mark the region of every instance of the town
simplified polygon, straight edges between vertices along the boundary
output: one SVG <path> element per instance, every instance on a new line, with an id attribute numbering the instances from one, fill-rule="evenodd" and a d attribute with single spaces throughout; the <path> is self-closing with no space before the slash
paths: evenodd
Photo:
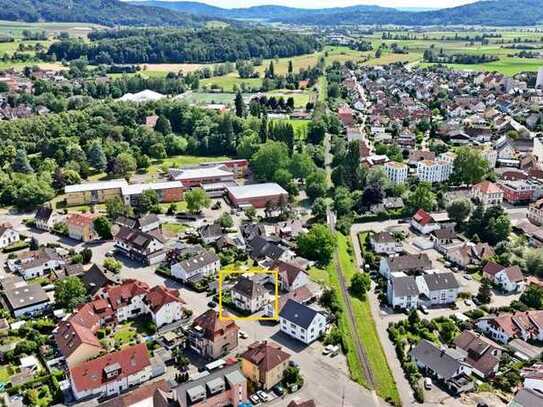
<path id="1" fill-rule="evenodd" d="M 485 1 L 457 7 L 474 21 L 465 22 L 455 9 L 407 10 L 368 6 L 312 10 L 268 6 L 228 9 L 190 2 L 75 2 L 73 7 L 50 1 L 8 6 L 0 32 L 0 182 L 0 399 L 5 406 L 315 407 L 410 406 L 414 405 L 531 407 L 543 405 L 543 56 L 543 31 L 524 11 L 504 22 L 504 7 L 518 7 L 507 0 L 490 12 Z"/>

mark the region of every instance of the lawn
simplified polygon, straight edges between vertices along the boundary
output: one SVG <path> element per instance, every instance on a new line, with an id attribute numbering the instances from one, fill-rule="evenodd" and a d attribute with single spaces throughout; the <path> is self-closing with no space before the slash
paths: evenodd
<path id="1" fill-rule="evenodd" d="M 137 335 L 136 329 L 129 324 L 120 327 L 113 335 L 113 340 L 115 341 L 115 345 L 121 346 L 129 344 Z"/>
<path id="2" fill-rule="evenodd" d="M 13 373 L 13 368 L 9 365 L 3 365 L 1 366 L 0 367 L 0 383 L 2 383 L 6 384 L 10 382 L 10 379 L 14 372 Z"/>
<path id="3" fill-rule="evenodd" d="M 190 104 L 202 105 L 213 104 L 218 104 L 233 105 L 234 103 L 235 94 L 231 93 L 224 93 L 202 92 L 193 92 L 191 93 L 187 93 L 183 96 L 182 100 L 183 100 Z"/>
<path id="4" fill-rule="evenodd" d="M 186 155 L 180 155 L 171 157 L 161 160 L 156 160 L 152 162 L 151 166 L 147 169 L 147 173 L 151 175 L 158 175 L 163 169 L 174 168 L 179 168 L 191 166 L 195 166 L 200 164 L 217 161 L 224 161 L 229 160 L 232 158 L 224 156 L 214 157 L 209 157 Z"/>
<path id="5" fill-rule="evenodd" d="M 0 32 L 9 34 L 17 38 L 22 38 L 22 33 L 24 30 L 37 31 L 46 31 L 49 35 L 56 34 L 60 32 L 68 32 L 70 36 L 85 37 L 94 29 L 105 28 L 99 25 L 88 23 L 58 23 L 60 22 L 48 23 L 42 22 L 38 23 L 34 23 L 10 21 L 0 21 Z"/>
<path id="6" fill-rule="evenodd" d="M 225 92 L 234 92 L 234 87 L 241 88 L 243 83 L 247 88 L 256 88 L 260 89 L 263 79 L 261 78 L 255 78 L 243 79 L 239 77 L 237 72 L 234 72 L 227 75 L 217 77 L 209 78 L 204 79 L 200 81 L 200 86 L 204 89 L 216 87 L 221 89 Z"/>
<path id="7" fill-rule="evenodd" d="M 296 92 L 285 90 L 274 90 L 265 94 L 268 98 L 272 96 L 276 98 L 282 97 L 285 101 L 289 98 L 292 97 L 294 101 L 295 108 L 305 108 L 308 102 L 314 102 L 316 97 L 315 93 L 310 91 Z"/>
<path id="8" fill-rule="evenodd" d="M 292 119 L 284 120 L 279 119 L 275 120 L 272 120 L 272 122 L 287 122 L 292 125 L 292 126 L 294 130 L 295 138 L 299 140 L 304 140 L 307 136 L 307 132 L 308 126 L 311 121 L 309 120 L 304 120 Z"/>
<path id="9" fill-rule="evenodd" d="M 165 223 L 163 224 L 162 225 L 162 229 L 164 233 L 174 237 L 178 234 L 184 232 L 187 228 L 187 226 L 183 224 L 175 223 Z"/>
<path id="10" fill-rule="evenodd" d="M 318 86 L 319 84 L 319 93 L 318 100 L 321 102 L 326 102 L 326 101 L 328 97 L 327 88 L 327 81 L 326 76 L 322 75 L 319 79 Z"/>
<path id="11" fill-rule="evenodd" d="M 484 71 L 493 72 L 495 71 L 510 76 L 526 71 L 535 72 L 543 66 L 543 59 L 533 59 L 509 57 L 502 57 L 500 60 L 483 64 L 447 64 L 452 69 L 466 71 Z M 427 67 L 430 64 L 420 64 Z"/>
<path id="12" fill-rule="evenodd" d="M 379 395 L 385 399 L 390 398 L 400 405 L 399 394 L 395 382 L 387 362 L 386 356 L 380 342 L 370 309 L 370 305 L 367 299 L 361 300 L 357 298 L 351 297 L 352 304 L 359 335 L 369 360 L 370 368 L 374 375 L 376 390 Z M 341 234 L 337 232 L 338 251 L 340 266 L 348 282 L 357 271 L 349 253 L 347 238 Z"/>

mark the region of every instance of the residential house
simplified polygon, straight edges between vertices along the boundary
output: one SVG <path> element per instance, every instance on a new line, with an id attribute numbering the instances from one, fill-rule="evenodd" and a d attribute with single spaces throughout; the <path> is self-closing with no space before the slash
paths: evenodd
<path id="1" fill-rule="evenodd" d="M 0 225 L 0 249 L 6 248 L 6 247 L 10 246 L 20 240 L 20 236 L 19 232 L 14 229 L 11 225 L 6 223 L 7 224 Z"/>
<path id="2" fill-rule="evenodd" d="M 464 268 L 470 265 L 478 265 L 484 260 L 494 255 L 494 250 L 488 244 L 484 243 L 472 244 L 474 243 L 466 243 L 462 245 L 454 247 L 447 251 L 445 256 L 448 260 L 457 265 Z"/>
<path id="3" fill-rule="evenodd" d="M 529 207 L 527 215 L 528 220 L 534 224 L 539 226 L 543 225 L 543 199 L 539 199 L 534 203 L 530 204 Z"/>
<path id="4" fill-rule="evenodd" d="M 107 355 L 90 360 L 69 368 L 70 380 L 72 392 L 76 400 L 92 397 L 111 396 L 117 395 L 133 386 L 144 383 L 152 378 L 152 370 L 150 356 L 145 343 L 141 343 L 135 345 L 129 346 L 119 351 L 106 354 Z"/>
<path id="5" fill-rule="evenodd" d="M 170 267 L 172 276 L 179 279 L 184 282 L 196 282 L 206 277 L 216 275 L 220 268 L 220 259 L 214 252 L 206 250 L 202 250 L 187 256 L 177 256 L 175 251 L 168 253 L 168 259 L 171 265 Z"/>
<path id="6" fill-rule="evenodd" d="M 525 202 L 529 202 L 533 199 L 536 189 L 535 185 L 526 181 L 522 180 L 503 180 L 497 185 L 502 189 L 504 198 L 508 203 L 515 204 Z"/>
<path id="7" fill-rule="evenodd" d="M 139 406 L 160 407 L 168 407 L 171 400 L 170 386 L 166 380 L 162 379 L 157 381 L 153 381 L 140 386 L 133 390 L 105 402 L 100 403 L 100 407 L 135 407 Z M 161 402 L 166 402 L 165 404 L 161 404 Z"/>
<path id="8" fill-rule="evenodd" d="M 508 343 L 510 339 L 519 338 L 527 342 L 530 339 L 543 340 L 543 311 L 526 311 L 481 318 L 477 321 L 477 326 L 480 330 L 499 342 L 504 343 Z"/>
<path id="9" fill-rule="evenodd" d="M 410 255 L 403 255 L 392 257 L 382 257 L 380 261 L 379 273 L 386 278 L 390 278 L 392 273 L 401 272 L 407 274 L 419 274 L 425 271 L 433 269 L 432 263 L 427 254 L 423 253 L 424 254 Z"/>
<path id="10" fill-rule="evenodd" d="M 471 366 L 472 372 L 481 378 L 485 379 L 493 376 L 499 371 L 499 363 L 502 355 L 503 347 L 482 335 L 471 330 L 466 330 L 456 337 L 453 343 L 457 349 L 463 349 L 467 354 L 465 362 Z"/>
<path id="11" fill-rule="evenodd" d="M 453 227 L 444 228 L 435 230 L 431 233 L 430 238 L 434 243 L 434 247 L 437 251 L 441 253 L 445 253 L 455 247 L 461 245 L 461 241 L 457 237 Z"/>
<path id="12" fill-rule="evenodd" d="M 309 282 L 309 277 L 305 269 L 298 265 L 294 263 L 288 262 L 278 261 L 274 263 L 271 269 L 276 271 L 277 269 L 280 288 L 284 291 L 292 291 L 304 286 Z"/>
<path id="13" fill-rule="evenodd" d="M 475 201 L 481 204 L 486 207 L 496 205 L 501 205 L 503 201 L 504 195 L 502 189 L 498 187 L 498 185 L 492 182 L 488 181 L 483 181 L 473 186 L 471 190 L 471 198 Z"/>
<path id="14" fill-rule="evenodd" d="M 256 236 L 250 240 L 246 239 L 249 256 L 255 260 L 265 260 L 269 259 L 273 261 L 279 261 L 277 260 L 288 261 L 294 257 L 294 253 L 290 250 L 280 245 L 277 241 L 260 236 Z"/>
<path id="15" fill-rule="evenodd" d="M 416 281 L 420 295 L 419 299 L 424 305 L 428 306 L 445 305 L 454 303 L 458 296 L 460 287 L 457 280 L 452 272 L 442 272 L 438 273 L 427 273 L 416 277 Z"/>
<path id="16" fill-rule="evenodd" d="M 204 244 L 211 244 L 215 242 L 223 236 L 222 227 L 217 223 L 213 224 L 208 224 L 201 227 L 197 230 Z"/>
<path id="17" fill-rule="evenodd" d="M 426 160 L 417 162 L 416 175 L 420 182 L 430 182 L 430 183 L 447 181 L 452 173 L 453 169 L 452 163 L 447 161 L 441 160 L 435 160 L 433 161 Z"/>
<path id="18" fill-rule="evenodd" d="M 68 234 L 70 238 L 81 241 L 86 242 L 94 240 L 99 237 L 98 236 L 94 228 L 94 222 L 98 217 L 97 215 L 90 213 L 73 213 L 67 217 L 66 223 L 68 228 Z"/>
<path id="19" fill-rule="evenodd" d="M 10 271 L 20 273 L 26 280 L 45 275 L 53 271 L 62 267 L 66 264 L 63 258 L 52 248 L 41 248 L 37 250 L 19 253 L 16 259 L 12 259 L 8 260 L 8 267 Z"/>
<path id="20" fill-rule="evenodd" d="M 285 370 L 287 369 L 289 360 L 291 355 L 283 350 L 280 346 L 272 342 L 265 341 L 250 344 L 248 350 L 240 355 L 241 361 L 241 369 L 246 378 L 247 378 L 259 388 L 266 390 L 270 389 L 282 381 Z"/>
<path id="21" fill-rule="evenodd" d="M 238 344 L 238 335 L 239 329 L 234 320 L 228 319 L 228 313 L 224 312 L 221 320 L 217 311 L 210 309 L 194 319 L 192 326 L 189 331 L 188 338 L 189 347 L 203 357 L 209 359 L 216 359 L 224 355 L 237 348 Z"/>
<path id="22" fill-rule="evenodd" d="M 305 305 L 299 303 L 293 300 L 289 299 L 285 305 L 281 310 L 279 315 L 280 327 L 280 331 L 306 344 L 310 344 L 324 334 L 327 328 L 327 321 L 325 316 L 321 313 Z"/>
<path id="23" fill-rule="evenodd" d="M 524 367 L 521 372 L 521 374 L 524 380 L 523 381 L 524 388 L 530 389 L 539 392 L 543 395 L 543 363 L 536 363 L 531 366 Z"/>
<path id="24" fill-rule="evenodd" d="M 166 259 L 166 254 L 163 239 L 155 234 L 146 233 L 136 229 L 132 229 L 121 226 L 114 238 L 115 242 L 115 247 L 122 253 L 128 257 L 145 264 L 151 265 L 159 263 Z"/>
<path id="25" fill-rule="evenodd" d="M 408 174 L 408 167 L 406 164 L 400 163 L 394 161 L 390 161 L 385 163 L 383 167 L 389 181 L 394 184 L 399 184 L 403 183 L 407 180 Z"/>
<path id="26" fill-rule="evenodd" d="M 400 242 L 396 241 L 395 237 L 389 232 L 379 232 L 374 234 L 370 238 L 370 243 L 374 251 L 378 254 L 385 254 L 392 255 L 403 251 L 403 246 Z"/>
<path id="27" fill-rule="evenodd" d="M 508 407 L 537 407 L 543 405 L 543 393 L 538 391 L 527 388 L 521 388 L 510 403 L 509 402 Z"/>
<path id="28" fill-rule="evenodd" d="M 121 216 L 116 219 L 115 222 L 119 227 L 123 227 L 131 229 L 136 229 L 141 231 L 147 233 L 154 231 L 160 230 L 161 222 L 159 217 L 155 214 L 148 214 L 141 217 L 135 217 Z"/>
<path id="29" fill-rule="evenodd" d="M 387 298 L 388 302 L 393 308 L 410 309 L 416 309 L 418 305 L 419 292 L 417 284 L 414 276 L 408 276 L 402 273 L 393 273 L 390 279 L 387 280 Z"/>
<path id="30" fill-rule="evenodd" d="M 431 233 L 431 232 L 440 228 L 440 226 L 434 219 L 430 214 L 423 209 L 419 209 L 413 216 L 410 221 L 410 224 L 412 228 L 424 235 Z"/>
<path id="31" fill-rule="evenodd" d="M 262 309 L 269 300 L 267 290 L 258 282 L 254 278 L 250 278 L 242 276 L 232 288 L 231 292 L 233 301 L 236 307 L 252 314 Z"/>
<path id="32" fill-rule="evenodd" d="M 10 311 L 15 318 L 37 315 L 42 313 L 49 308 L 51 301 L 44 289 L 38 284 L 28 284 L 24 281 L 20 281 L 4 288 L 3 293 L 8 307 Z"/>
<path id="33" fill-rule="evenodd" d="M 409 152 L 408 163 L 411 166 L 417 166 L 418 162 L 423 161 L 431 161 L 435 160 L 436 156 L 434 152 L 427 150 L 410 150 Z"/>
<path id="34" fill-rule="evenodd" d="M 120 280 L 117 276 L 112 273 L 107 271 L 103 267 L 96 264 L 93 264 L 87 271 L 80 276 L 80 278 L 83 282 L 89 296 L 93 297 L 99 290 L 107 285 L 112 285 L 119 284 Z"/>
<path id="35" fill-rule="evenodd" d="M 525 282 L 525 278 L 519 266 L 515 266 L 505 267 L 493 262 L 488 262 L 482 270 L 483 276 L 487 278 L 506 292 L 510 293 L 520 291 L 524 288 Z"/>
<path id="36" fill-rule="evenodd" d="M 439 348 L 431 342 L 423 338 L 416 347 L 411 350 L 410 354 L 417 367 L 422 371 L 424 375 L 428 375 L 441 382 L 451 391 L 456 394 L 473 389 L 473 384 L 468 378 L 472 370 L 470 366 L 465 361 L 465 352 L 458 352 L 453 349 L 447 348 Z"/>
<path id="37" fill-rule="evenodd" d="M 178 386 L 174 392 L 174 397 L 177 403 L 178 407 L 206 407 L 215 406 L 220 407 L 225 406 L 240 407 L 247 404 L 247 380 L 240 371 L 240 364 L 235 364 L 226 366 L 221 369 L 215 370 L 206 375 L 202 375 L 196 379 L 184 383 Z M 164 407 L 164 404 L 159 405 Z"/>
<path id="38" fill-rule="evenodd" d="M 56 217 L 53 209 L 47 206 L 40 206 L 37 210 L 34 219 L 34 224 L 36 228 L 41 230 L 50 231 L 53 227 L 56 221 Z"/>

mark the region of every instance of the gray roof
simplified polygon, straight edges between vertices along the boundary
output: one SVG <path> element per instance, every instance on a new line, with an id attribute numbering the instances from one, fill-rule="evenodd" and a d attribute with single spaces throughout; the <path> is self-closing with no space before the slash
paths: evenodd
<path id="1" fill-rule="evenodd" d="M 257 236 L 248 242 L 248 246 L 250 247 L 250 251 L 251 257 L 258 259 L 261 258 L 268 257 L 274 260 L 278 260 L 283 254 L 285 250 L 276 244 L 265 239 L 264 237 Z"/>
<path id="2" fill-rule="evenodd" d="M 458 289 L 459 285 L 457 280 L 452 272 L 442 272 L 444 273 L 439 273 L 425 274 L 423 277 L 430 291 L 449 289 Z"/>
<path id="3" fill-rule="evenodd" d="M 266 294 L 266 290 L 260 283 L 256 281 L 258 278 L 253 279 L 245 277 L 241 277 L 231 290 L 234 291 L 246 297 L 253 298 L 260 297 Z"/>
<path id="4" fill-rule="evenodd" d="M 32 284 L 28 285 L 23 285 L 8 289 L 4 292 L 9 306 L 13 311 L 44 303 L 48 303 L 50 301 L 48 296 L 44 289 L 38 284 Z"/>
<path id="5" fill-rule="evenodd" d="M 401 277 L 392 277 L 390 281 L 391 281 L 392 286 L 395 297 L 400 297 L 411 296 L 413 297 L 418 296 L 419 292 L 418 287 L 416 283 L 415 277 L 411 276 L 403 276 Z"/>
<path id="6" fill-rule="evenodd" d="M 372 238 L 375 242 L 380 243 L 391 243 L 395 241 L 394 237 L 391 233 L 387 232 L 381 232 L 374 234 Z"/>
<path id="7" fill-rule="evenodd" d="M 391 272 L 416 271 L 420 271 L 432 269 L 432 263 L 430 259 L 427 254 L 423 253 L 424 254 L 412 255 L 404 255 L 388 258 L 387 257 L 387 261 L 390 267 Z"/>
<path id="8" fill-rule="evenodd" d="M 523 388 L 516 395 L 509 405 L 511 407 L 541 407 L 543 404 L 543 394 L 531 389 Z"/>
<path id="9" fill-rule="evenodd" d="M 201 250 L 203 251 L 198 252 L 192 256 L 185 260 L 179 262 L 180 266 L 187 272 L 193 272 L 198 270 L 208 265 L 219 261 L 219 259 L 215 253 L 205 250 Z"/>
<path id="10" fill-rule="evenodd" d="M 462 364 L 459 360 L 452 356 L 448 349 L 442 350 L 432 343 L 424 339 L 410 352 L 412 357 L 420 364 L 430 368 L 442 378 L 446 380 L 452 378 Z"/>
<path id="11" fill-rule="evenodd" d="M 319 312 L 305 305 L 299 303 L 291 299 L 289 299 L 283 307 L 280 312 L 280 317 L 281 317 L 305 329 L 309 327 L 316 316 Z"/>

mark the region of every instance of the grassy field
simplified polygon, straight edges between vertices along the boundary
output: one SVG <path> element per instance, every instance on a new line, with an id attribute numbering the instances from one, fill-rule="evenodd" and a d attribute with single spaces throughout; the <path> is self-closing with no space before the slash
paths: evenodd
<path id="1" fill-rule="evenodd" d="M 231 93 L 223 93 L 201 92 L 192 92 L 184 95 L 182 99 L 190 104 L 202 105 L 213 104 L 220 104 L 233 105 L 235 96 L 235 94 Z"/>
<path id="2" fill-rule="evenodd" d="M 206 157 L 186 155 L 178 156 L 171 157 L 161 160 L 157 160 L 153 161 L 147 172 L 151 175 L 155 175 L 159 173 L 162 169 L 166 169 L 175 167 L 179 168 L 202 164 L 207 162 L 222 161 L 230 160 L 232 158 L 226 156 L 212 157 Z"/>
<path id="3" fill-rule="evenodd" d="M 16 38 L 22 38 L 22 33 L 24 30 L 37 31 L 45 31 L 50 35 L 54 35 L 63 32 L 67 32 L 72 36 L 81 37 L 85 37 L 94 29 L 105 28 L 99 25 L 88 23 L 44 23 L 46 22 L 33 23 L 9 21 L 0 21 L 0 32 L 3 33 L 9 34 Z"/>
<path id="4" fill-rule="evenodd" d="M 184 232 L 187 228 L 187 226 L 183 224 L 175 223 L 166 223 L 162 224 L 162 229 L 165 234 L 171 237 L 175 237 L 180 233 Z M 184 206 L 186 207 L 186 203 Z"/>
<path id="5" fill-rule="evenodd" d="M 369 360 L 370 367 L 374 376 L 377 393 L 383 398 L 393 400 L 399 404 L 399 395 L 383 349 L 379 339 L 371 313 L 369 301 L 352 297 L 351 299 L 359 335 Z M 339 233 L 337 233 L 338 251 L 340 265 L 343 273 L 348 281 L 357 273 L 349 251 L 347 238 Z"/>

